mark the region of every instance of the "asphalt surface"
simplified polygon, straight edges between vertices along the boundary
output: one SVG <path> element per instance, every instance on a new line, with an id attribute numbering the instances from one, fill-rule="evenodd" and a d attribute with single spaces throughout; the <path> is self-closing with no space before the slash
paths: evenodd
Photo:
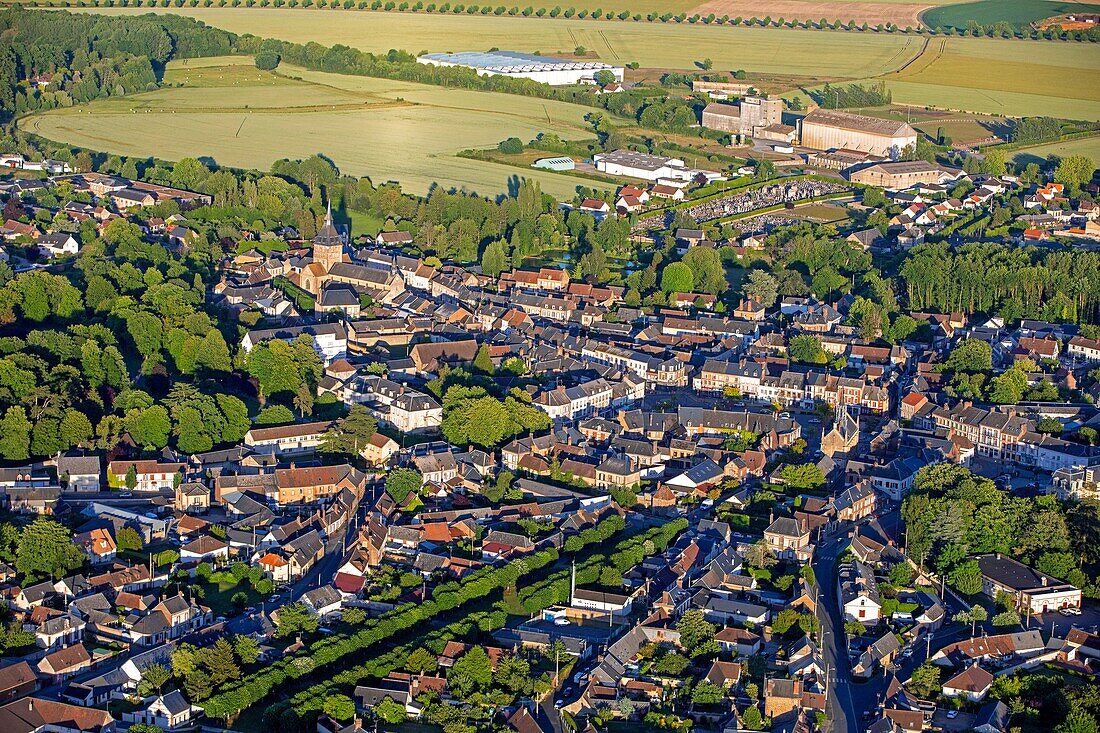
<path id="1" fill-rule="evenodd" d="M 855 703 L 850 664 L 848 659 L 842 618 L 837 596 L 836 579 L 837 559 L 847 546 L 848 532 L 842 532 L 820 542 L 816 547 L 812 564 L 820 593 L 818 601 L 817 613 L 821 627 L 821 653 L 827 669 L 826 733 L 837 733 L 856 730 L 861 714 Z"/>

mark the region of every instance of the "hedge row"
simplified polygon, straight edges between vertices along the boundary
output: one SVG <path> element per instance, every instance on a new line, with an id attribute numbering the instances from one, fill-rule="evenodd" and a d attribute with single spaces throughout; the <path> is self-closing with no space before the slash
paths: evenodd
<path id="1" fill-rule="evenodd" d="M 620 542 L 610 556 L 599 554 L 590 556 L 576 566 L 577 585 L 591 584 L 598 581 L 602 567 L 612 566 L 621 573 L 625 573 L 648 557 L 664 550 L 688 525 L 687 521 L 681 518 Z M 518 597 L 527 613 L 534 613 L 558 603 L 567 602 L 569 598 L 572 569 L 556 572 L 542 581 L 519 588 Z"/>
<path id="2" fill-rule="evenodd" d="M 441 584 L 433 590 L 431 599 L 421 603 L 406 603 L 367 623 L 353 634 L 334 634 L 312 643 L 306 651 L 283 659 L 242 679 L 207 700 L 203 705 L 206 715 L 213 718 L 227 718 L 257 703 L 279 687 L 353 654 L 359 653 L 395 635 L 432 619 L 440 614 L 486 596 L 495 591 L 515 584 L 521 576 L 555 562 L 559 556 L 557 550 L 550 548 L 526 555 L 499 568 L 485 567 L 459 582 Z M 621 517 L 613 514 L 587 533 L 588 544 L 604 541 L 624 528 L 626 524 Z"/>
<path id="3" fill-rule="evenodd" d="M 381 678 L 402 666 L 409 655 L 419 647 L 426 647 L 437 653 L 441 652 L 446 641 L 468 637 L 475 629 L 487 633 L 505 626 L 508 616 L 503 610 L 473 614 L 461 621 L 452 623 L 439 632 L 420 637 L 381 656 L 346 670 L 297 694 L 288 701 L 272 704 L 264 714 L 268 720 L 284 714 L 288 708 L 298 720 L 319 712 L 326 698 L 333 693 L 350 689 L 366 679 Z M 602 565 L 609 561 L 621 572 L 625 572 L 648 557 L 664 550 L 688 525 L 687 519 L 680 518 L 669 523 L 622 540 L 609 557 L 601 554 L 590 557 L 577 567 L 578 583 L 594 582 Z M 531 589 L 545 588 L 560 583 L 564 576 L 567 595 L 570 570 L 557 572 L 546 580 L 526 587 L 520 591 L 521 597 L 532 597 Z M 561 598 L 548 599 L 545 603 L 532 609 L 533 613 L 562 601 Z"/>

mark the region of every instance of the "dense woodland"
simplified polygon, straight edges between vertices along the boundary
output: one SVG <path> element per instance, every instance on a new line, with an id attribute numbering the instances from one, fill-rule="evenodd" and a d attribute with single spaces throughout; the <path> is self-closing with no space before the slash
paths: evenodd
<path id="1" fill-rule="evenodd" d="M 123 22 L 106 16 L 6 9 L 0 13 L 0 121 L 14 115 L 40 110 L 71 106 L 98 98 L 120 96 L 156 88 L 165 63 L 170 59 L 218 55 L 230 52 L 234 39 L 233 35 L 178 16 L 152 14 L 128 18 Z"/>

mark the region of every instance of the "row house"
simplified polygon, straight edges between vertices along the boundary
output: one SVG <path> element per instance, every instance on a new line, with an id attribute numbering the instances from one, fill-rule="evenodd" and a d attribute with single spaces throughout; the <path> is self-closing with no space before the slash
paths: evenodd
<path id="1" fill-rule="evenodd" d="M 574 312 L 578 310 L 578 301 L 571 296 L 562 296 L 538 295 L 519 292 L 511 294 L 511 303 L 532 317 L 536 317 L 556 321 L 569 321 Z"/>
<path id="2" fill-rule="evenodd" d="M 950 436 L 959 435 L 969 440 L 975 447 L 979 455 L 1008 462 L 1015 462 L 1018 456 L 1019 444 L 1030 428 L 1029 420 L 1016 415 L 1014 411 L 1002 412 L 976 407 L 971 403 L 963 401 L 948 408 L 937 408 L 931 414 L 931 420 L 936 427 L 946 430 Z"/>
<path id="3" fill-rule="evenodd" d="M 133 488 L 138 491 L 151 491 L 174 490 L 178 476 L 181 480 L 185 464 L 172 462 L 160 462 L 156 460 L 147 460 L 127 461 L 111 461 L 107 468 L 108 485 L 117 488 L 125 488 L 132 471 L 136 482 Z"/>
<path id="4" fill-rule="evenodd" d="M 775 401 L 785 406 L 797 404 L 809 405 L 815 402 L 823 402 L 837 409 L 854 407 L 864 412 L 883 413 L 889 409 L 889 391 L 884 387 L 869 383 L 861 378 L 845 377 L 829 373 L 784 371 L 777 375 L 769 374 L 765 365 L 757 362 L 745 361 L 737 363 L 708 359 L 693 381 L 694 390 L 713 394 L 733 389 L 745 396 L 766 401 Z"/>
<path id="5" fill-rule="evenodd" d="M 1066 351 L 1067 356 L 1087 362 L 1100 362 L 1100 340 L 1090 339 L 1080 336 L 1074 336 L 1068 341 Z"/>
<path id="6" fill-rule="evenodd" d="M 320 444 L 324 435 L 334 424 L 330 421 L 313 422 L 272 427 L 253 427 L 244 436 L 244 444 L 257 452 L 269 453 L 282 457 L 288 457 L 312 454 Z"/>
<path id="7" fill-rule="evenodd" d="M 687 385 L 687 365 L 672 357 L 664 358 L 638 351 L 591 340 L 570 344 L 567 348 L 575 349 L 580 357 L 633 372 L 647 381 L 661 386 L 678 387 Z"/>
<path id="8" fill-rule="evenodd" d="M 438 429 L 442 423 L 443 408 L 432 396 L 407 386 L 376 375 L 365 375 L 355 379 L 342 390 L 343 401 L 347 404 L 363 404 L 379 422 L 391 425 L 404 433 L 432 431 Z"/>

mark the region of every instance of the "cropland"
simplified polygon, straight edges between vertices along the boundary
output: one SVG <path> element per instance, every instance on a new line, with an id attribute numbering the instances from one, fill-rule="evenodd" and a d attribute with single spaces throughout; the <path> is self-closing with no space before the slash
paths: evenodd
<path id="1" fill-rule="evenodd" d="M 1066 1 L 1034 0 L 980 0 L 974 2 L 947 4 L 927 10 L 920 18 L 927 27 L 950 27 L 965 28 L 970 20 L 985 25 L 1001 22 L 1007 22 L 1019 28 L 1023 28 L 1049 17 L 1073 12 L 1090 13 L 1100 12 L 1100 4 Z"/>
<path id="2" fill-rule="evenodd" d="M 1071 155 L 1084 155 L 1095 161 L 1100 159 L 1100 136 L 1091 136 L 1077 139 L 1055 142 L 1019 149 L 1012 153 L 1013 158 L 1018 162 L 1038 162 L 1052 155 L 1062 158 Z"/>
<path id="3" fill-rule="evenodd" d="M 696 64 L 709 57 L 716 71 L 742 69 L 752 74 L 781 75 L 808 89 L 825 80 L 886 80 L 897 103 L 934 106 L 980 114 L 1012 116 L 1045 115 L 1088 120 L 1100 120 L 1100 56 L 1092 44 L 976 38 L 927 38 L 915 35 L 674 24 L 630 23 L 487 16 L 449 16 L 418 14 L 243 8 L 171 8 L 224 29 L 302 43 L 313 41 L 326 45 L 339 43 L 380 54 L 394 48 L 412 51 L 457 51 L 495 47 L 552 54 L 571 53 L 579 45 L 606 61 L 667 69 L 697 69 Z M 140 9 L 114 8 L 93 11 L 111 13 L 148 12 Z"/>
<path id="4" fill-rule="evenodd" d="M 278 158 L 302 158 L 321 152 L 349 174 L 370 176 L 377 183 L 396 179 L 410 192 L 424 194 L 434 182 L 491 196 L 506 191 L 518 175 L 539 181 L 545 192 L 570 199 L 578 185 L 599 185 L 580 177 L 454 157 L 462 148 L 491 146 L 511 135 L 526 140 L 545 130 L 571 137 L 582 137 L 584 107 L 553 101 L 311 71 L 284 66 L 276 73 L 256 70 L 250 59 L 225 57 L 171 63 L 165 75 L 166 87 L 156 91 L 59 110 L 21 120 L 21 127 L 46 138 L 117 154 L 160 157 L 171 161 L 187 156 L 208 156 L 221 165 L 266 169 Z"/>
<path id="5" fill-rule="evenodd" d="M 749 18 L 753 17 L 794 20 L 852 20 L 873 25 L 893 23 L 901 27 L 918 25 L 923 12 L 941 5 L 954 5 L 956 0 L 594 0 L 587 2 L 560 3 L 553 0 L 536 0 L 528 4 L 533 11 L 544 10 L 546 14 L 556 7 L 561 11 L 569 7 L 590 12 L 599 9 L 603 15 L 640 14 L 698 15 L 702 17 L 709 15 Z M 64 5 L 75 6 L 81 3 L 77 0 L 47 0 L 44 4 L 53 6 Z M 0 4 L 9 3 L 16 0 L 0 0 Z M 1060 3 L 1067 6 L 1074 3 Z"/>

